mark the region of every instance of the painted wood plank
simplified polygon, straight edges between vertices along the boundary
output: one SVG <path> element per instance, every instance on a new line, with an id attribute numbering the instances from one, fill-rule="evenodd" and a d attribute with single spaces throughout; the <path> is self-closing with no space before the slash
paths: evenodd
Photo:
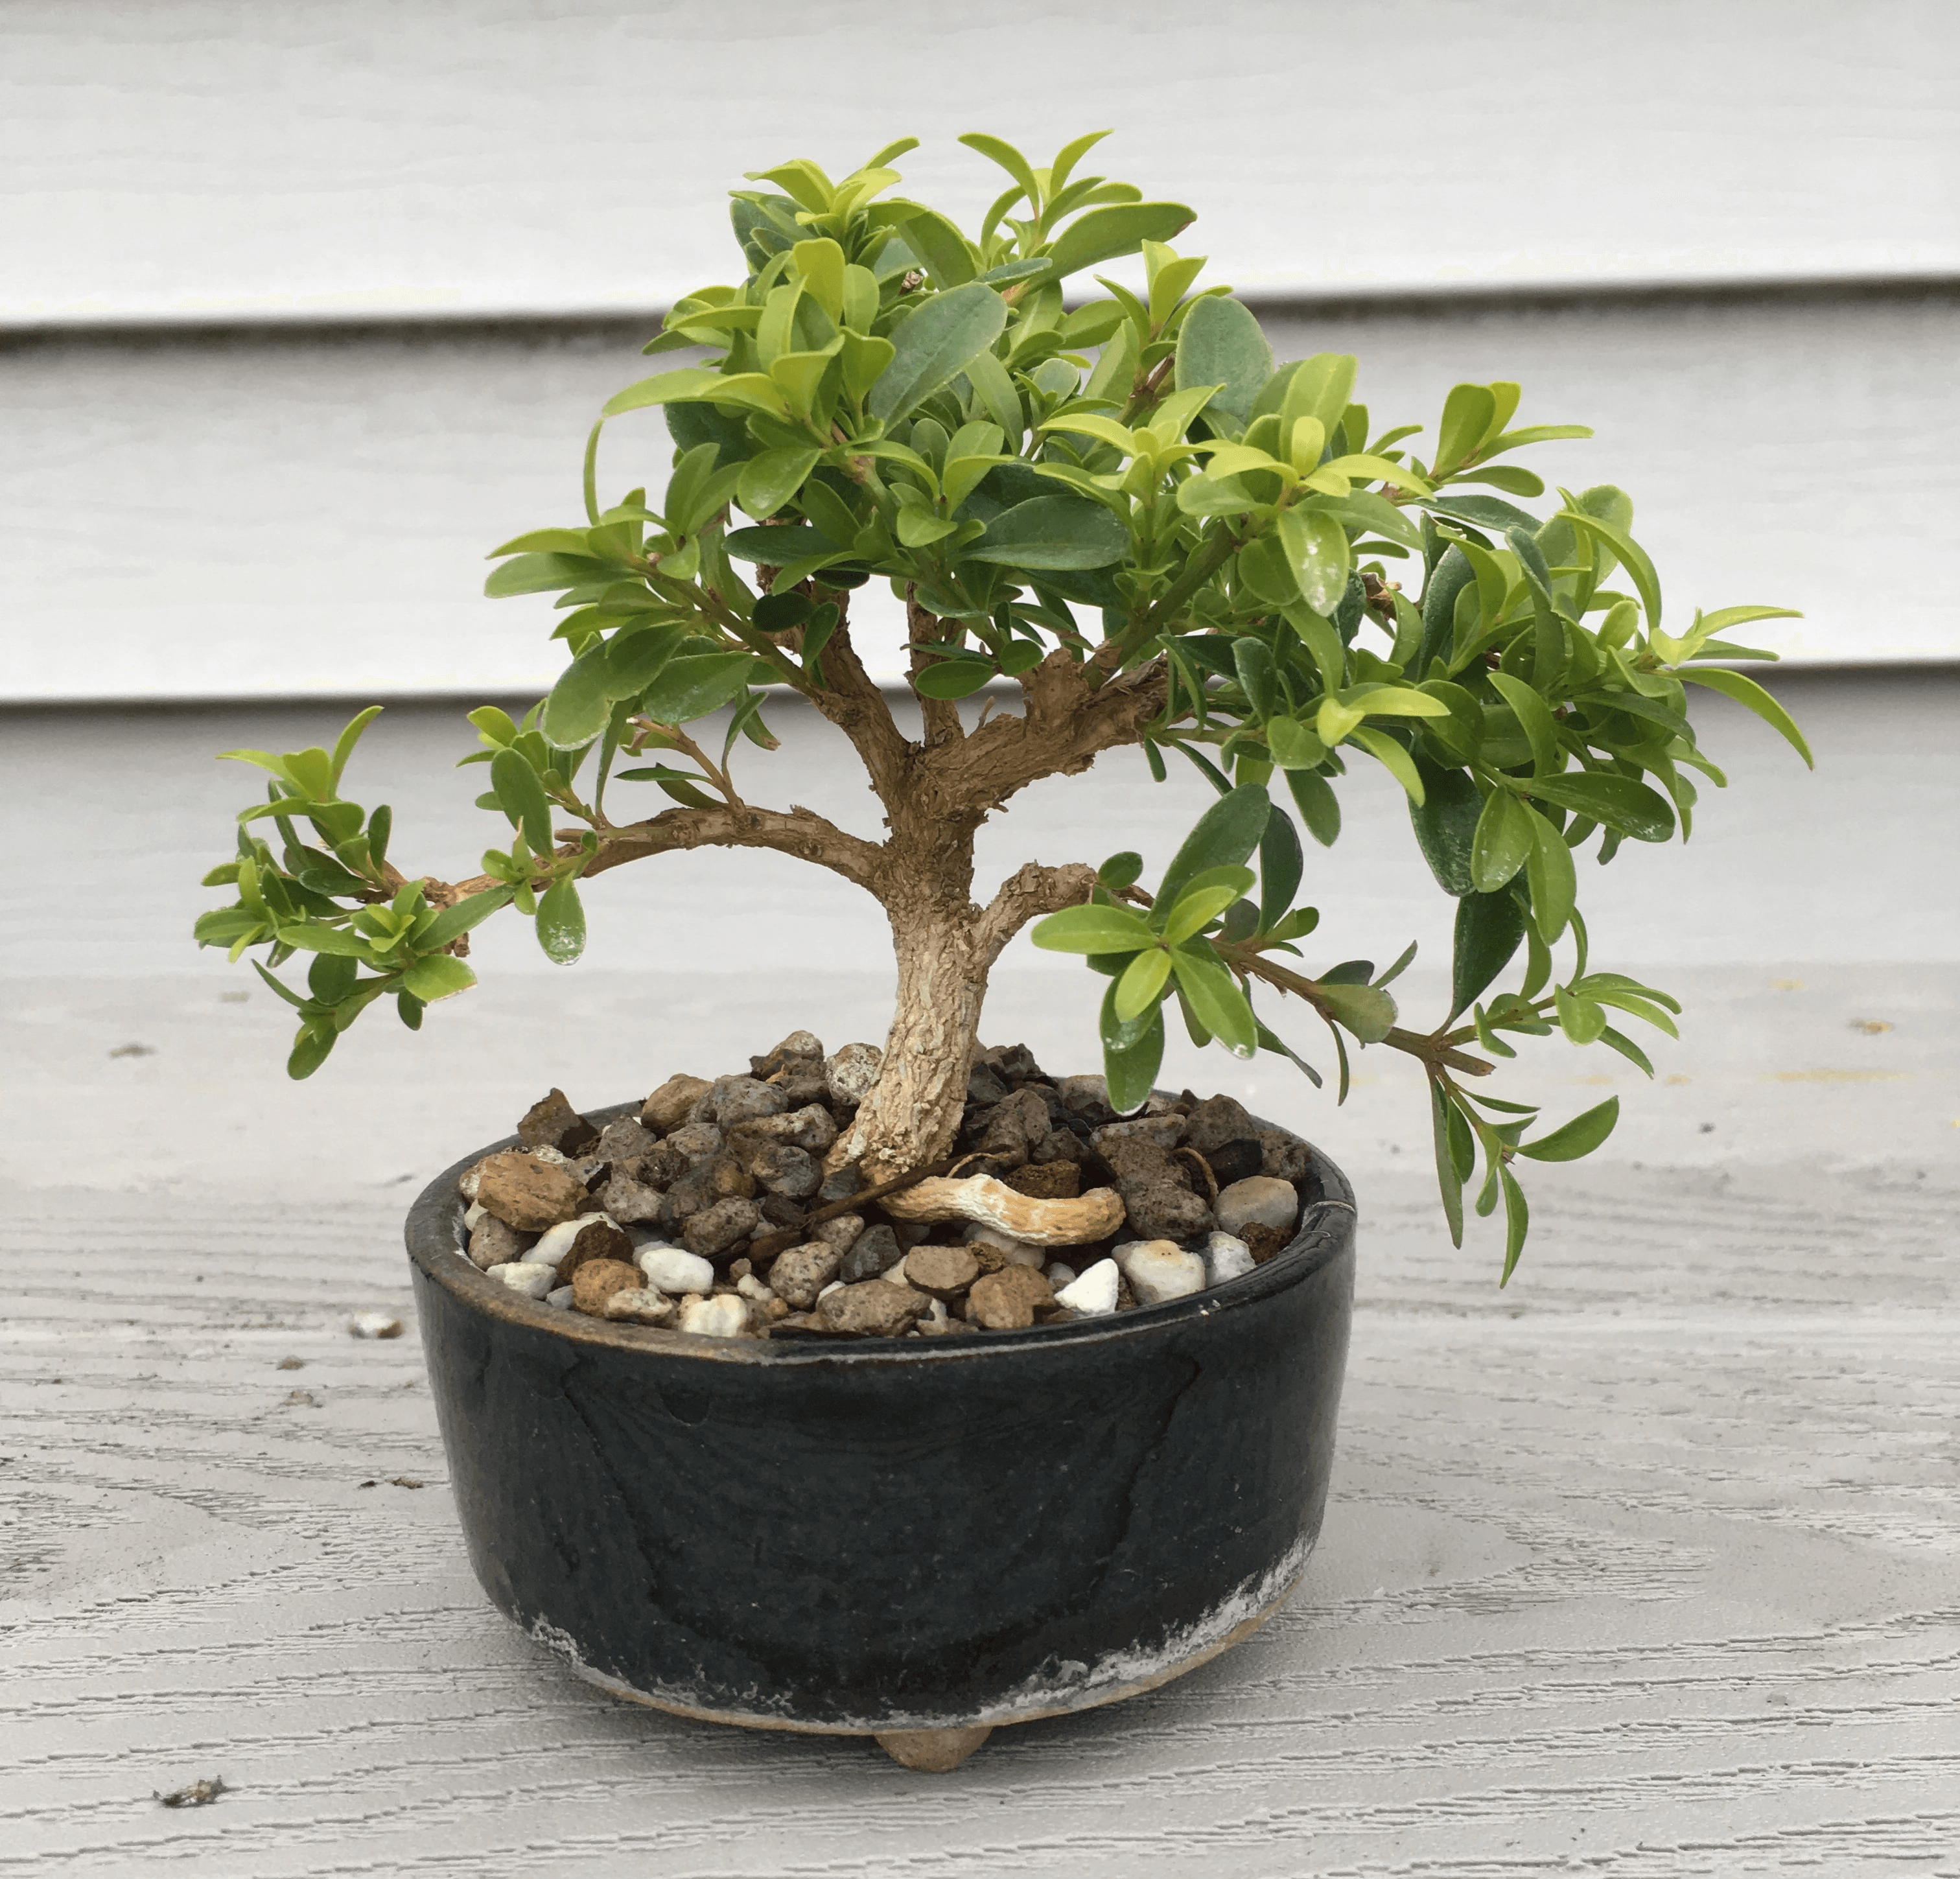
<path id="1" fill-rule="evenodd" d="M 1004 0 L 972 22 L 848 0 L 740 16 L 648 0 L 594 11 L 501 0 L 240 6 L 229 0 L 15 0 L 0 26 L 0 248 L 9 255 L 0 322 L 19 323 L 649 310 L 730 268 L 724 194 L 747 170 L 807 153 L 842 173 L 892 136 L 930 133 L 931 145 L 905 162 L 909 186 L 978 217 L 998 174 L 950 141 L 961 128 L 990 128 L 1048 152 L 1082 129 L 1112 124 L 1112 170 L 1199 211 L 1194 243 L 1244 288 L 1389 291 L 1489 284 L 1885 276 L 1960 271 L 1954 98 L 1960 24 L 1940 1 L 1650 0 L 1637 9 L 1574 9 L 1538 0 L 1468 8 L 1443 0 L 1356 8 L 1326 0 L 1239 0 L 1199 11 Z"/>
<path id="2" fill-rule="evenodd" d="M 578 519 L 580 450 L 597 407 L 638 374 L 639 326 L 289 335 L 224 341 L 17 341 L 0 375 L 0 421 L 14 445 L 0 460 L 0 522 L 10 616 L 0 700 L 542 691 L 562 666 L 548 596 L 492 602 L 480 597 L 485 551 L 523 528 Z M 1627 487 L 1675 613 L 1742 600 L 1793 605 L 1807 617 L 1764 628 L 1766 641 L 1799 659 L 1884 662 L 1960 657 L 1960 609 L 1949 580 L 1960 473 L 1944 440 L 1960 429 L 1960 302 L 1946 292 L 1497 304 L 1275 316 L 1269 323 L 1281 357 L 1338 346 L 1361 356 L 1360 393 L 1376 413 L 1433 424 L 1456 377 L 1518 378 L 1529 418 L 1592 422 L 1598 438 L 1535 453 L 1554 479 Z M 610 426 L 601 459 L 608 488 L 663 485 L 670 449 L 655 413 Z M 901 669 L 902 612 L 877 583 L 858 609 L 874 667 Z"/>

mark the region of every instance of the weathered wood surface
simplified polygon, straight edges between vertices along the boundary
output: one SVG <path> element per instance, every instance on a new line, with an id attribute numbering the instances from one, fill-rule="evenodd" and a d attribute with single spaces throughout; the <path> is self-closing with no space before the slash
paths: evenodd
<path id="1" fill-rule="evenodd" d="M 1484 283 L 1840 275 L 1959 268 L 1952 89 L 1960 35 L 1941 0 L 1645 0 L 1638 8 L 1576 9 L 1538 0 L 1470 7 L 1442 0 L 1357 8 L 1328 0 L 1237 0 L 1205 9 L 998 0 L 982 19 L 851 0 L 737 14 L 640 0 L 590 9 L 526 0 L 288 0 L 274 8 L 223 0 L 12 0 L 0 18 L 0 250 L 8 254 L 0 323 L 644 310 L 727 272 L 724 192 L 746 171 L 807 154 L 840 175 L 900 135 L 929 140 L 902 163 L 908 189 L 977 219 L 1001 179 L 952 138 L 976 127 L 1025 141 L 1035 163 L 1085 129 L 1118 127 L 1092 166 L 1198 208 L 1204 248 L 1239 285 L 1399 291 Z"/>
<path id="2" fill-rule="evenodd" d="M 1252 1642 L 1176 1685 L 1107 1712 L 1004 1731 L 953 1776 L 908 1775 L 864 1742 L 778 1738 L 685 1723 L 598 1696 L 511 1630 L 476 1591 L 456 1537 L 413 1325 L 397 1222 L 414 1184 L 569 1059 L 603 1101 L 711 1048 L 763 1048 L 794 1020 L 796 987 L 768 985 L 735 1011 L 689 981 L 641 1022 L 622 982 L 509 982 L 489 1023 L 419 1040 L 370 1091 L 333 1067 L 301 1092 L 279 1084 L 269 1001 L 221 1008 L 208 980 L 75 989 L 16 981 L 0 1025 L 10 1070 L 0 1161 L 0 1874 L 654 1873 L 691 1875 L 1503 1875 L 1960 1874 L 1960 1519 L 1955 1238 L 1960 1025 L 1949 971 L 1836 969 L 1793 983 L 1742 970 L 1675 974 L 1695 1021 L 1602 1165 L 1536 1170 L 1535 1240 L 1511 1289 L 1494 1289 L 1489 1236 L 1459 1254 L 1439 1230 L 1393 1079 L 1364 1085 L 1344 1118 L 1269 1083 L 1257 1098 L 1316 1133 L 1356 1173 L 1365 1199 L 1359 1306 L 1334 1494 L 1322 1547 L 1293 1602 Z M 863 1030 L 883 991 L 876 978 L 832 975 L 816 988 L 833 1042 Z M 1012 987 L 1009 1009 L 1074 1044 L 1075 1000 L 1037 979 Z M 208 1808 L 167 1811 L 151 1793 L 215 1775 L 231 1790 Z M 410 1321 L 399 1342 L 352 1340 L 348 1315 L 378 1306 Z M 107 1056 L 139 1035 L 156 1055 Z"/>

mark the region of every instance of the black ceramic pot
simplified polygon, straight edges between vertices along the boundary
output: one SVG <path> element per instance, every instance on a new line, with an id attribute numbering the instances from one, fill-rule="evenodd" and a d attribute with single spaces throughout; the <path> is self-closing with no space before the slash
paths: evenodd
<path id="1" fill-rule="evenodd" d="M 776 1340 L 710 1338 L 604 1322 L 533 1302 L 478 1272 L 463 1254 L 459 1175 L 503 1142 L 474 1152 L 422 1192 L 406 1227 L 425 1353 L 472 1566 L 495 1605 L 595 1684 L 682 1715 L 752 1726 L 880 1735 L 888 1744 L 912 1732 L 961 1731 L 970 1747 L 992 1726 L 1080 1709 L 1141 1692 L 1194 1667 L 1247 1636 L 1288 1595 L 1318 1535 L 1327 1490 L 1351 1309 L 1355 1211 L 1345 1178 L 1316 1150 L 1297 1237 L 1267 1264 L 1213 1290 L 1112 1318 L 940 1340 Z"/>

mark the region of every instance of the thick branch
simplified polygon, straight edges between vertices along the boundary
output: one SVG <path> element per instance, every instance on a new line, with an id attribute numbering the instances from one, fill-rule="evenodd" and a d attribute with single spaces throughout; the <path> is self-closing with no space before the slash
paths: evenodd
<path id="1" fill-rule="evenodd" d="M 810 695 L 819 711 L 848 736 L 864 764 L 874 790 L 889 815 L 904 796 L 914 747 L 899 730 L 878 685 L 870 678 L 849 636 L 848 593 L 839 591 L 834 596 L 841 618 L 819 655 L 826 683 Z"/>
<path id="2" fill-rule="evenodd" d="M 1084 863 L 1069 863 L 1055 868 L 1029 862 L 1004 881 L 974 925 L 976 952 L 985 968 L 990 968 L 1014 934 L 1031 920 L 1088 901 L 1096 879 L 1095 870 Z"/>

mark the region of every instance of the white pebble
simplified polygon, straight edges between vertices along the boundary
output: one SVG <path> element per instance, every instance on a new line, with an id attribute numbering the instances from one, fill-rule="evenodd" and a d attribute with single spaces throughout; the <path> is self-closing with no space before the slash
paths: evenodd
<path id="1" fill-rule="evenodd" d="M 1058 1303 L 1086 1315 L 1105 1315 L 1116 1310 L 1120 1277 L 1118 1267 L 1114 1257 L 1106 1257 L 1093 1264 L 1055 1295 Z"/>
<path id="2" fill-rule="evenodd" d="M 463 1220 L 466 1233 L 473 1233 L 476 1227 L 486 1216 L 486 1210 L 479 1202 L 473 1201 L 465 1211 Z"/>
<path id="3" fill-rule="evenodd" d="M 550 1291 L 546 1295 L 544 1301 L 549 1306 L 563 1310 L 571 1309 L 575 1288 L 569 1285 L 564 1285 Z"/>
<path id="4" fill-rule="evenodd" d="M 1039 1267 L 1046 1263 L 1046 1250 L 1023 1242 L 988 1222 L 975 1222 L 967 1227 L 963 1235 L 965 1244 L 985 1244 L 1005 1253 L 1007 1263 Z"/>
<path id="5" fill-rule="evenodd" d="M 676 1308 L 672 1300 L 655 1288 L 626 1288 L 608 1296 L 603 1308 L 603 1315 L 608 1320 L 652 1324 L 663 1324 L 673 1318 Z"/>
<path id="6" fill-rule="evenodd" d="M 902 1287 L 909 1285 L 905 1270 L 908 1254 L 903 1256 L 892 1267 L 886 1270 L 881 1276 L 884 1280 Z"/>
<path id="7" fill-rule="evenodd" d="M 934 1297 L 931 1302 L 928 1312 L 918 1323 L 918 1327 L 923 1334 L 935 1335 L 943 1332 L 951 1321 L 945 1302 Z"/>
<path id="8" fill-rule="evenodd" d="M 648 1284 L 671 1296 L 707 1292 L 714 1282 L 714 1268 L 709 1260 L 680 1248 L 664 1245 L 641 1249 L 636 1261 Z"/>
<path id="9" fill-rule="evenodd" d="M 352 1319 L 348 1327 L 351 1335 L 361 1339 L 391 1339 L 402 1335 L 403 1327 L 399 1320 L 388 1314 L 379 1311 L 368 1311 L 358 1314 Z"/>
<path id="10" fill-rule="evenodd" d="M 1208 1285 L 1215 1286 L 1255 1270 L 1257 1264 L 1244 1241 L 1223 1232 L 1213 1232 L 1208 1237 L 1204 1255 Z"/>
<path id="11" fill-rule="evenodd" d="M 844 1281 L 835 1280 L 823 1286 L 817 1295 L 819 1300 L 832 1292 L 843 1289 Z"/>
<path id="12" fill-rule="evenodd" d="M 1074 1282 L 1078 1276 L 1075 1269 L 1063 1262 L 1058 1261 L 1051 1263 L 1045 1268 L 1045 1273 L 1053 1288 L 1058 1291 Z"/>
<path id="13" fill-rule="evenodd" d="M 558 1277 L 555 1266 L 533 1261 L 511 1261 L 491 1267 L 485 1275 L 533 1299 L 543 1299 L 549 1291 L 558 1289 Z"/>
<path id="14" fill-rule="evenodd" d="M 752 1273 L 743 1276 L 737 1283 L 736 1290 L 744 1297 L 765 1305 L 776 1295 L 767 1284 Z"/>
<path id="15" fill-rule="evenodd" d="M 530 1250 L 528 1257 L 532 1262 L 548 1264 L 555 1268 L 570 1250 L 580 1233 L 595 1222 L 609 1222 L 605 1213 L 593 1211 L 549 1228 Z"/>
<path id="16" fill-rule="evenodd" d="M 1136 1244 L 1114 1256 L 1141 1305 L 1163 1302 L 1198 1292 L 1206 1286 L 1206 1270 L 1204 1260 L 1166 1239 Z"/>
<path id="17" fill-rule="evenodd" d="M 749 1315 L 747 1302 L 737 1295 L 721 1295 L 699 1300 L 682 1308 L 677 1327 L 680 1331 L 705 1336 L 730 1337 L 743 1334 L 747 1329 Z"/>

